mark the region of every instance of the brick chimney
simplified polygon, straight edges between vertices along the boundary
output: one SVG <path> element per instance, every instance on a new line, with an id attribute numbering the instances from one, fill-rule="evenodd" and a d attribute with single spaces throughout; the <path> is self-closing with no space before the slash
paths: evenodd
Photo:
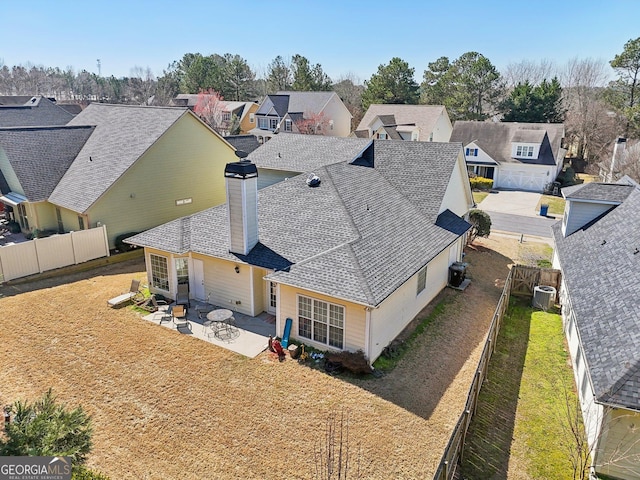
<path id="1" fill-rule="evenodd" d="M 256 165 L 247 160 L 229 163 L 225 167 L 225 177 L 229 230 L 229 251 L 236 254 L 247 255 L 258 242 L 258 211 L 257 180 L 258 174 Z"/>

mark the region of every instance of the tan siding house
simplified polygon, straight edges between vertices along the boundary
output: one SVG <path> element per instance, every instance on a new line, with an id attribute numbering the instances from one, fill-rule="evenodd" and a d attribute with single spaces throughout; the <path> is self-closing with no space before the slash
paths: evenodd
<path id="1" fill-rule="evenodd" d="M 224 182 L 221 180 L 225 164 L 235 159 L 232 147 L 187 109 L 92 104 L 74 119 L 74 123 L 96 125 L 95 130 L 49 197 L 49 202 L 56 206 L 60 212 L 64 231 L 78 229 L 78 217 L 82 217 L 85 229 L 106 224 L 110 247 L 114 248 L 116 236 L 139 232 L 179 217 L 225 202 Z"/>
<path id="2" fill-rule="evenodd" d="M 234 162 L 225 166 L 227 204 L 175 220 L 126 240 L 145 249 L 151 290 L 172 296 L 178 277 L 172 263 L 179 257 L 190 257 L 189 272 L 192 297 L 254 316 L 266 311 L 275 314 L 277 335 L 283 335 L 287 318 L 292 320 L 291 338 L 319 349 L 361 351 L 373 362 L 385 348 L 447 283 L 450 264 L 461 260 L 462 247 L 469 225 L 464 219 L 473 202 L 460 144 L 382 141 L 280 134 L 255 152 L 255 161 Z M 259 190 L 261 148 L 274 147 L 281 153 L 276 166 L 284 171 L 304 173 Z M 434 173 L 426 178 L 422 173 L 425 169 Z"/>

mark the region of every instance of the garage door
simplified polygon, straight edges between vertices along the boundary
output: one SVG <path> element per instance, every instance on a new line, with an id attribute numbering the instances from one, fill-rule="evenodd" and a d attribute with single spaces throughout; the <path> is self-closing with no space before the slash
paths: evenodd
<path id="1" fill-rule="evenodd" d="M 499 187 L 501 188 L 532 191 L 543 191 L 546 177 L 532 174 L 530 172 L 518 170 L 500 170 L 500 178 Z"/>

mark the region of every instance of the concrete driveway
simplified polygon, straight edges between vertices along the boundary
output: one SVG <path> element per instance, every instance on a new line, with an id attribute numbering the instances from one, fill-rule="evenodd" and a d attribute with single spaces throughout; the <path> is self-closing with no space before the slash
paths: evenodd
<path id="1" fill-rule="evenodd" d="M 478 206 L 478 208 L 485 211 L 525 216 L 538 217 L 539 213 L 536 208 L 540 200 L 542 195 L 539 193 L 519 191 L 492 191 Z"/>

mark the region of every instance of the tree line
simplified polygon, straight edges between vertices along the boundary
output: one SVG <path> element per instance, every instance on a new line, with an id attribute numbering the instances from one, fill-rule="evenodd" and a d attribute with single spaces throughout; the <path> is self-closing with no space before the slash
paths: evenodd
<path id="1" fill-rule="evenodd" d="M 353 115 L 355 127 L 370 104 L 379 103 L 445 105 L 451 120 L 494 120 L 526 122 L 564 122 L 573 154 L 593 162 L 608 155 L 610 145 L 617 135 L 640 138 L 640 38 L 627 41 L 622 52 L 608 62 L 618 76 L 613 82 L 608 80 L 609 67 L 605 61 L 574 58 L 561 68 L 547 61 L 511 63 L 502 73 L 480 52 L 466 52 L 456 59 L 441 57 L 427 64 L 420 84 L 415 81 L 416 70 L 399 57 L 392 58 L 388 64 L 381 64 L 373 75 L 361 85 L 359 80 L 348 76 L 333 80 L 325 73 L 321 65 L 297 54 L 289 58 L 278 56 L 269 63 L 265 71 L 259 75 L 241 55 L 188 53 L 168 66 L 157 79 L 149 68 L 134 67 L 130 77 L 104 77 L 85 71 L 76 72 L 70 67 L 63 69 L 29 64 L 9 67 L 0 63 L 0 95 L 23 95 L 42 94 L 55 97 L 60 101 L 70 100 L 82 102 L 97 101 L 112 103 L 166 105 L 179 93 L 218 92 L 225 101 L 258 101 L 267 94 L 282 90 L 305 91 L 335 91 Z"/>

